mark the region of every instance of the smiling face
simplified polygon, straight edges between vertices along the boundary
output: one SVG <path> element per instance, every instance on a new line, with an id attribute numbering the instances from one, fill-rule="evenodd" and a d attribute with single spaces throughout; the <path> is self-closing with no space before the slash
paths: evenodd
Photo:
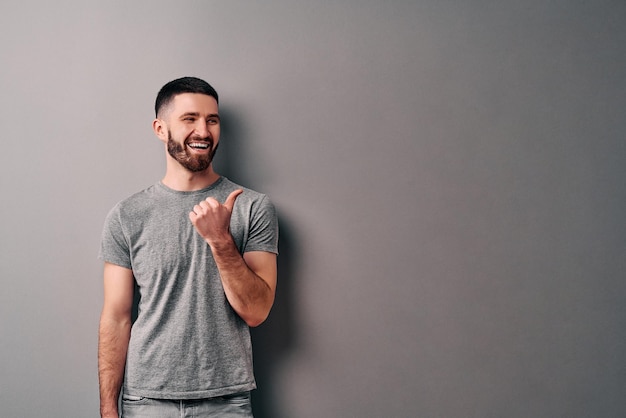
<path id="1" fill-rule="evenodd" d="M 220 129 L 220 121 L 217 102 L 212 96 L 196 93 L 184 93 L 175 96 L 171 102 L 160 113 L 158 118 L 154 121 L 153 126 L 156 134 L 166 144 L 169 156 L 188 171 L 195 172 L 204 171 L 210 167 L 219 143 Z"/>

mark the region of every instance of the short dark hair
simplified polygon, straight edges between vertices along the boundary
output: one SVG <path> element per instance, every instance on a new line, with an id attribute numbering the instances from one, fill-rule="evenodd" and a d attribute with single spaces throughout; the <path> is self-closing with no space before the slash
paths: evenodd
<path id="1" fill-rule="evenodd" d="M 207 95 L 213 97 L 219 103 L 218 95 L 215 89 L 210 84 L 203 80 L 195 77 L 183 77 L 169 82 L 162 87 L 158 93 L 155 104 L 155 115 L 158 117 L 160 111 L 170 103 L 175 96 L 184 93 L 198 93 Z"/>

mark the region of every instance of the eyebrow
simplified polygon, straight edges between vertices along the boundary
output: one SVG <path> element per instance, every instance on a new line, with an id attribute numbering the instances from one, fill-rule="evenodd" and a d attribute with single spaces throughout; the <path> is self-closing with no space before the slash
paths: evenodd
<path id="1" fill-rule="evenodd" d="M 188 116 L 200 117 L 200 114 L 197 112 L 185 112 L 187 113 L 183 113 L 180 117 L 181 119 Z M 207 114 L 207 119 L 210 118 L 217 118 L 219 121 L 220 117 L 219 114 L 209 114 L 208 116 Z"/>

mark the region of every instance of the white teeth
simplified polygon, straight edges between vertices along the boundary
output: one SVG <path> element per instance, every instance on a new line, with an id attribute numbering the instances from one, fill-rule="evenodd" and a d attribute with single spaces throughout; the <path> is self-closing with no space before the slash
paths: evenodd
<path id="1" fill-rule="evenodd" d="M 208 144 L 204 143 L 190 143 L 189 146 L 195 148 L 206 149 L 210 146 Z"/>

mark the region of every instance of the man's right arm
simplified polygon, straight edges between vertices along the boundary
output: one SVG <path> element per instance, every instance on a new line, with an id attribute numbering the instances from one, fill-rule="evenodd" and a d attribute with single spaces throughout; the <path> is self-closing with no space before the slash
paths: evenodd
<path id="1" fill-rule="evenodd" d="M 105 263 L 104 270 L 104 300 L 99 329 L 98 361 L 100 396 L 100 413 L 102 417 L 118 417 L 118 399 L 123 380 L 127 351 L 130 337 L 132 305 L 133 301 L 134 281 L 132 270 L 109 263 Z"/>

